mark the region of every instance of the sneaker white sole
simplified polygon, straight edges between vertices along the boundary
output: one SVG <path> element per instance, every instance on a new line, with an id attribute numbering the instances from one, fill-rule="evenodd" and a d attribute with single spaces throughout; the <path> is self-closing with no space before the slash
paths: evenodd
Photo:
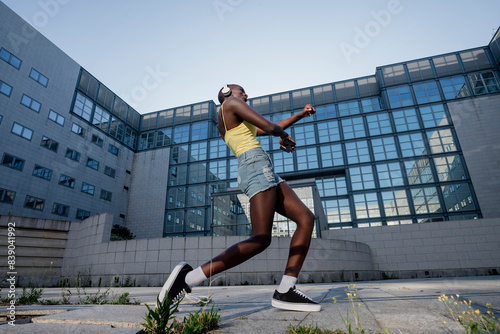
<path id="1" fill-rule="evenodd" d="M 321 310 L 321 305 L 317 304 L 292 303 L 288 302 L 279 301 L 274 299 L 272 299 L 272 306 L 276 308 L 287 310 L 295 311 L 312 312 L 317 312 Z"/>
<path id="2" fill-rule="evenodd" d="M 186 262 L 180 262 L 172 271 L 167 280 L 163 286 L 158 297 L 161 303 L 163 301 L 167 292 L 168 291 L 169 291 L 183 266 L 187 264 Z M 156 302 L 156 307 L 158 307 L 158 305 Z"/>

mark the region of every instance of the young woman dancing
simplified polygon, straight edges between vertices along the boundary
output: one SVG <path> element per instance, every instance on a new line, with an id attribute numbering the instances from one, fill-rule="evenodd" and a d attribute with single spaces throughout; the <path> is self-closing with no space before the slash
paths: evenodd
<path id="1" fill-rule="evenodd" d="M 189 264 L 182 262 L 175 267 L 162 289 L 158 300 L 163 301 L 166 296 L 177 302 L 187 293 L 191 292 L 191 288 L 200 284 L 208 278 L 242 263 L 263 251 L 271 244 L 273 219 L 276 212 L 294 221 L 298 225 L 291 240 L 289 254 L 283 277 L 272 298 L 272 305 L 277 308 L 298 311 L 320 311 L 321 306 L 295 287 L 296 282 L 309 248 L 315 216 L 304 204 L 286 182 L 274 173 L 271 160 L 255 137 L 266 135 L 280 137 L 280 147 L 289 153 L 295 149 L 295 143 L 285 130 L 298 121 L 315 113 L 315 108 L 309 104 L 304 107 L 303 111 L 277 123 L 272 123 L 268 121 L 247 105 L 248 96 L 240 85 L 226 85 L 219 91 L 218 98 L 221 105 L 218 117 L 218 128 L 221 136 L 238 160 L 238 186 L 250 199 L 251 234 L 249 238 L 232 246 L 208 262 L 193 270 Z"/>

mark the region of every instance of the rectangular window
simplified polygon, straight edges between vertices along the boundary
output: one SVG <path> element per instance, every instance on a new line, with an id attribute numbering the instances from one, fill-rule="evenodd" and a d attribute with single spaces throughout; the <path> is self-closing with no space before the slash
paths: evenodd
<path id="1" fill-rule="evenodd" d="M 314 133 L 314 125 L 310 124 L 312 125 L 299 126 L 295 126 L 294 129 L 294 137 L 293 137 L 297 144 L 297 146 L 302 147 L 308 145 L 312 145 L 316 144 L 316 139 Z"/>
<path id="2" fill-rule="evenodd" d="M 444 79 L 440 79 L 440 83 L 444 94 L 445 99 L 452 99 L 465 97 L 470 96 L 469 90 L 466 84 L 464 76 L 458 76 L 456 77 L 448 78 Z"/>
<path id="3" fill-rule="evenodd" d="M 350 139 L 357 138 L 366 137 L 366 134 L 363 122 L 363 118 L 361 117 L 356 117 L 354 118 L 343 119 L 342 122 L 342 127 L 344 135 L 344 139 Z"/>
<path id="4" fill-rule="evenodd" d="M 432 153 L 435 154 L 447 152 L 453 152 L 457 150 L 451 130 L 452 129 L 439 129 L 441 130 L 429 131 L 428 130 L 427 135 L 429 142 L 430 148 Z"/>
<path id="5" fill-rule="evenodd" d="M 0 189 L 0 202 L 2 203 L 9 204 L 13 204 L 15 197 L 16 192 L 9 190 L 1 188 Z"/>
<path id="6" fill-rule="evenodd" d="M 195 143 L 191 144 L 191 148 L 190 161 L 193 162 L 207 159 L 207 143 L 205 142 L 198 142 L 200 143 Z"/>
<path id="7" fill-rule="evenodd" d="M 334 104 L 330 104 L 328 105 L 318 106 L 316 109 L 316 118 L 318 121 L 321 120 L 335 118 L 336 116 L 336 111 L 335 106 Z"/>
<path id="8" fill-rule="evenodd" d="M 208 135 L 208 123 L 206 122 L 198 122 L 200 123 L 195 123 L 192 125 L 192 129 L 191 140 L 194 141 L 200 140 L 207 139 Z"/>
<path id="9" fill-rule="evenodd" d="M 13 87 L 9 85 L 2 81 L 0 81 L 0 92 L 8 97 L 10 97 Z"/>
<path id="10" fill-rule="evenodd" d="M 350 222 L 351 220 L 351 215 L 349 203 L 349 199 L 330 199 L 328 200 L 324 200 L 322 201 L 326 216 L 329 224 L 334 224 Z"/>
<path id="11" fill-rule="evenodd" d="M 72 125 L 71 131 L 76 134 L 80 136 L 84 137 L 85 133 L 85 130 L 80 126 L 74 123 Z"/>
<path id="12" fill-rule="evenodd" d="M 187 183 L 187 165 L 180 165 L 178 166 L 174 166 L 170 168 L 169 176 L 169 185 L 171 186 L 182 185 Z M 219 168 L 219 163 L 214 162 L 210 162 L 209 180 L 216 180 L 220 177 L 225 177 L 226 173 L 226 169 L 225 164 Z"/>
<path id="13" fill-rule="evenodd" d="M 436 187 L 426 187 L 422 188 L 415 188 L 411 189 L 411 194 L 413 201 L 416 214 L 425 214 L 438 212 L 442 212 L 442 210 L 439 202 L 438 195 Z"/>
<path id="14" fill-rule="evenodd" d="M 180 146 L 177 146 L 172 149 L 172 162 L 175 163 L 187 163 L 188 161 L 188 145 L 184 145 Z"/>
<path id="15" fill-rule="evenodd" d="M 21 100 L 21 104 L 27 107 L 36 112 L 39 112 L 41 108 L 41 104 L 39 102 L 24 94 L 23 95 Z"/>
<path id="16" fill-rule="evenodd" d="M 351 182 L 351 187 L 353 191 L 371 189 L 375 188 L 374 176 L 371 166 L 364 166 L 360 167 L 351 167 L 348 169 Z"/>
<path id="17" fill-rule="evenodd" d="M 344 165 L 343 154 L 341 144 L 334 144 L 328 145 L 320 146 L 320 151 L 321 157 L 322 167 L 327 167 L 340 166 Z"/>
<path id="18" fill-rule="evenodd" d="M 393 66 L 383 67 L 382 70 L 384 80 L 387 86 L 397 85 L 400 84 L 405 83 L 408 81 L 405 70 L 403 65 L 395 65 Z"/>
<path id="19" fill-rule="evenodd" d="M 109 130 L 110 135 L 121 141 L 123 140 L 124 132 L 125 132 L 125 128 L 124 124 L 120 120 L 113 116 L 111 116 L 111 120 L 110 131 Z"/>
<path id="20" fill-rule="evenodd" d="M 416 61 L 408 63 L 407 62 L 407 67 L 410 77 L 410 78 L 413 82 L 418 81 L 429 79 L 434 77 L 430 64 L 429 60 L 419 60 L 421 61 Z"/>
<path id="21" fill-rule="evenodd" d="M 368 144 L 366 140 L 360 140 L 362 141 L 349 142 L 345 144 L 347 156 L 347 160 L 348 164 L 352 164 L 359 163 L 368 162 L 370 161 L 370 157 L 369 153 Z"/>
<path id="22" fill-rule="evenodd" d="M 76 219 L 83 220 L 89 217 L 90 217 L 90 212 L 82 209 L 77 209 L 76 218 Z"/>
<path id="23" fill-rule="evenodd" d="M 54 203 L 52 211 L 52 213 L 56 215 L 63 216 L 67 217 L 69 213 L 70 208 L 69 206 L 57 203 Z"/>
<path id="24" fill-rule="evenodd" d="M 456 184 L 446 185 L 441 187 L 443 193 L 444 203 L 445 207 L 448 212 L 456 212 L 476 209 L 468 183 L 458 183 Z"/>
<path id="25" fill-rule="evenodd" d="M 407 86 L 400 86 L 402 87 L 398 87 L 387 89 L 387 92 L 389 100 L 390 106 L 391 108 L 395 108 L 414 105 L 413 104 L 413 102 L 409 87 Z"/>
<path id="26" fill-rule="evenodd" d="M 109 124 L 110 117 L 110 113 L 96 105 L 92 122 L 93 125 L 105 132 L 107 132 Z"/>
<path id="27" fill-rule="evenodd" d="M 442 56 L 434 58 L 433 59 L 433 60 L 438 76 L 445 76 L 462 73 L 461 72 L 461 68 L 456 55 L 452 55 Z"/>
<path id="28" fill-rule="evenodd" d="M 90 122 L 92 112 L 94 105 L 93 101 L 86 97 L 80 93 L 77 93 L 77 95 L 74 103 L 73 112 L 77 115 Z"/>
<path id="29" fill-rule="evenodd" d="M 21 171 L 22 171 L 24 166 L 25 160 L 19 158 L 5 153 L 2 159 L 2 165 L 8 167 Z"/>
<path id="30" fill-rule="evenodd" d="M 58 148 L 58 142 L 55 141 L 45 136 L 42 136 L 41 146 L 46 148 L 55 152 L 57 152 Z"/>
<path id="31" fill-rule="evenodd" d="M 413 107 L 400 110 L 392 112 L 397 133 L 398 132 L 415 130 L 420 128 L 417 117 L 416 111 Z"/>
<path id="32" fill-rule="evenodd" d="M 58 184 L 60 185 L 71 188 L 74 188 L 76 180 L 73 178 L 65 175 L 61 175 Z"/>
<path id="33" fill-rule="evenodd" d="M 36 176 L 39 177 L 43 179 L 48 180 L 50 181 L 52 173 L 52 170 L 49 169 L 38 165 L 35 165 L 32 176 Z"/>
<path id="34" fill-rule="evenodd" d="M 216 138 L 218 139 L 211 140 L 210 143 L 210 149 L 209 151 L 210 159 L 227 157 L 227 146 L 225 142 L 220 138 Z"/>
<path id="35" fill-rule="evenodd" d="M 118 155 L 119 149 L 115 146 L 111 144 L 109 144 L 108 149 L 109 152 L 115 155 Z"/>
<path id="36" fill-rule="evenodd" d="M 317 124 L 317 131 L 320 143 L 325 143 L 335 141 L 339 141 L 340 139 L 340 134 L 339 130 L 338 123 L 335 119 L 331 121 L 323 122 Z"/>
<path id="37" fill-rule="evenodd" d="M 420 108 L 420 112 L 423 120 L 424 127 L 428 128 L 431 127 L 444 126 L 449 124 L 444 108 L 443 104 L 434 105 Z"/>
<path id="38" fill-rule="evenodd" d="M 1 59 L 8 63 L 15 68 L 19 70 L 21 65 L 21 60 L 8 51 L 3 48 L 1 48 L 0 51 L 0 59 Z"/>
<path id="39" fill-rule="evenodd" d="M 387 134 L 392 132 L 389 116 L 387 113 L 377 113 L 379 114 L 375 114 L 367 115 L 366 117 L 368 125 L 370 135 L 373 136 L 384 134 Z"/>
<path id="40" fill-rule="evenodd" d="M 14 121 L 11 131 L 12 133 L 17 135 L 25 139 L 30 140 L 32 139 L 33 132 L 32 130 L 21 125 L 15 122 Z"/>
<path id="41" fill-rule="evenodd" d="M 105 166 L 104 173 L 106 175 L 110 177 L 115 178 L 116 170 L 108 166 Z"/>
<path id="42" fill-rule="evenodd" d="M 206 164 L 202 163 L 194 163 L 189 165 L 189 175 L 190 179 L 188 183 L 193 183 L 206 182 L 206 174 L 207 168 Z"/>
<path id="43" fill-rule="evenodd" d="M 157 139 L 156 146 L 159 147 L 163 146 L 167 146 L 171 144 L 172 134 L 172 128 L 165 128 L 167 129 L 162 129 L 157 131 Z"/>
<path id="44" fill-rule="evenodd" d="M 438 176 L 439 181 L 457 181 L 466 179 L 466 177 L 462 160 L 459 155 L 452 155 L 450 156 L 438 157 L 434 157 L 434 162 Z"/>
<path id="45" fill-rule="evenodd" d="M 289 172 L 294 170 L 293 157 L 293 155 L 285 152 L 279 151 L 273 153 L 273 164 L 276 172 L 278 173 Z"/>
<path id="46" fill-rule="evenodd" d="M 294 151 L 297 159 L 297 166 L 298 170 L 306 170 L 319 168 L 317 152 L 316 147 L 311 147 L 309 148 L 301 148 L 297 149 Z"/>
<path id="47" fill-rule="evenodd" d="M 414 133 L 412 134 L 399 135 L 398 137 L 401 149 L 402 156 L 405 157 L 417 156 L 426 154 L 426 150 L 424 142 L 421 133 Z"/>
<path id="48" fill-rule="evenodd" d="M 390 136 L 392 137 L 387 137 L 372 139 L 372 145 L 373 153 L 375 161 L 394 159 L 398 158 L 397 150 L 396 147 L 394 137 Z"/>
<path id="49" fill-rule="evenodd" d="M 103 139 L 102 139 L 96 135 L 92 135 L 92 137 L 91 142 L 98 146 L 102 148 L 103 146 Z"/>
<path id="50" fill-rule="evenodd" d="M 346 178 L 345 176 L 337 176 L 335 177 L 329 177 L 316 179 L 316 183 L 318 188 L 318 191 L 321 197 L 327 197 L 336 196 L 347 195 L 347 191 Z"/>
<path id="51" fill-rule="evenodd" d="M 100 198 L 107 201 L 111 201 L 112 197 L 112 192 L 102 189 L 101 188 Z"/>
<path id="52" fill-rule="evenodd" d="M 48 118 L 58 124 L 62 126 L 64 126 L 65 121 L 65 117 L 64 117 L 56 112 L 50 109 Z"/>
<path id="53" fill-rule="evenodd" d="M 493 72 L 487 72 L 483 73 L 473 74 L 469 75 L 473 89 L 473 90 L 476 95 L 490 93 L 499 91 L 499 86 Z"/>
<path id="54" fill-rule="evenodd" d="M 418 160 L 410 160 L 404 162 L 406 171 L 406 175 L 408 179 L 408 183 L 411 185 L 416 184 L 423 184 L 435 182 L 434 181 L 432 173 L 430 163 L 428 159 L 420 159 Z"/>
<path id="55" fill-rule="evenodd" d="M 43 75 L 39 72 L 33 68 L 32 67 L 29 77 L 41 84 L 42 86 L 47 87 L 48 83 L 48 78 Z"/>
<path id="56" fill-rule="evenodd" d="M 403 186 L 403 178 L 400 166 L 398 162 L 388 163 L 377 164 L 376 166 L 379 183 L 381 188 L 390 187 Z"/>
<path id="57" fill-rule="evenodd" d="M 24 207 L 29 208 L 36 210 L 43 211 L 45 201 L 46 200 L 27 195 L 25 202 Z"/>
<path id="58" fill-rule="evenodd" d="M 414 92 L 417 100 L 417 103 L 420 104 L 432 102 L 436 102 L 441 100 L 437 86 L 437 83 L 434 81 L 431 82 L 423 83 L 413 85 Z"/>
<path id="59" fill-rule="evenodd" d="M 138 149 L 141 150 L 151 148 L 155 147 L 154 146 L 154 139 L 155 131 L 149 131 L 151 132 L 146 132 L 141 134 L 140 136 L 139 147 Z"/>
<path id="60" fill-rule="evenodd" d="M 86 165 L 86 166 L 95 170 L 98 170 L 99 168 L 99 162 L 91 158 L 88 158 Z"/>
<path id="61" fill-rule="evenodd" d="M 175 127 L 174 132 L 174 143 L 184 143 L 189 142 L 189 134 L 190 126 L 188 125 L 182 125 L 184 126 L 179 126 Z"/>
<path id="62" fill-rule="evenodd" d="M 348 102 L 340 103 L 338 104 L 339 112 L 339 116 L 345 116 L 358 114 L 360 113 L 360 109 L 357 101 L 350 101 L 352 102 Z"/>
<path id="63" fill-rule="evenodd" d="M 380 213 L 378 201 L 376 193 L 364 193 L 358 194 L 353 195 L 355 210 L 357 219 L 373 218 L 380 217 Z"/>
<path id="64" fill-rule="evenodd" d="M 385 216 L 389 217 L 390 216 L 396 216 L 409 215 L 410 211 L 406 193 L 407 192 L 403 189 L 399 190 L 395 190 L 385 191 L 381 192 L 384 210 L 385 210 Z"/>
<path id="65" fill-rule="evenodd" d="M 92 185 L 85 182 L 82 182 L 82 185 L 81 192 L 89 194 L 93 196 L 95 192 L 95 186 Z"/>
<path id="66" fill-rule="evenodd" d="M 66 152 L 65 157 L 69 158 L 70 159 L 78 162 L 80 159 L 81 154 L 80 153 L 69 148 L 68 148 Z"/>
<path id="67" fill-rule="evenodd" d="M 365 113 L 369 112 L 378 111 L 383 109 L 381 99 L 378 97 L 374 98 L 366 98 L 361 100 L 362 109 Z"/>

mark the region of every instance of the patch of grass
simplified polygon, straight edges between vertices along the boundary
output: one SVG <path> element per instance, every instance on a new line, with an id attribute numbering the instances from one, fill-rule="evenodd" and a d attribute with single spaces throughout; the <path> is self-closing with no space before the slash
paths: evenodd
<path id="1" fill-rule="evenodd" d="M 191 313 L 186 317 L 185 316 L 182 325 L 182 333 L 186 333 L 199 334 L 206 333 L 209 331 L 217 328 L 220 318 L 220 316 L 216 310 L 214 310 L 214 305 L 212 305 L 211 311 L 206 311 L 201 308 L 199 312 Z"/>
<path id="2" fill-rule="evenodd" d="M 171 299 L 167 297 L 161 302 L 158 295 L 157 300 L 157 306 L 153 309 L 146 305 L 148 311 L 145 315 L 144 319 L 146 322 L 142 324 L 144 328 L 144 332 L 150 334 L 166 334 L 174 331 L 178 327 L 178 323 L 174 318 L 174 313 L 178 312 L 178 307 L 180 303 L 180 300 L 174 304 Z M 169 324 L 170 319 L 173 321 Z"/>
<path id="3" fill-rule="evenodd" d="M 43 288 L 39 288 L 31 287 L 29 291 L 27 291 L 26 287 L 23 287 L 23 291 L 21 295 L 16 298 L 16 304 L 20 305 L 33 304 L 39 303 L 39 300 L 43 292 Z M 12 298 L 0 298 L 0 302 L 5 303 L 10 303 L 10 302 Z"/>
<path id="4" fill-rule="evenodd" d="M 341 330 L 338 329 L 334 331 L 321 329 L 316 325 L 317 326 L 312 325 L 306 326 L 299 325 L 295 326 L 289 325 L 286 329 L 288 334 L 345 334 L 345 332 Z"/>

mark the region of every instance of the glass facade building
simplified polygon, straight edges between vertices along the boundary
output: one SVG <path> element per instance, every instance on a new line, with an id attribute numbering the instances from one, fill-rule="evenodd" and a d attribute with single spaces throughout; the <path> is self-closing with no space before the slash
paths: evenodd
<path id="1" fill-rule="evenodd" d="M 3 37 L 0 47 L 0 126 L 1 151 L 0 208 L 2 214 L 13 211 L 29 216 L 55 219 L 80 220 L 99 213 L 110 212 L 119 217 L 118 223 L 129 225 L 127 208 L 134 204 L 130 197 L 132 178 L 140 179 L 132 161 L 143 153 L 168 152 L 166 180 L 156 192 L 162 199 L 154 208 L 165 219 L 158 223 L 163 236 L 249 234 L 248 203 L 237 191 L 237 161 L 218 134 L 217 117 L 220 105 L 207 101 L 158 111 L 141 115 L 92 75 L 60 51 L 54 51 L 61 60 L 60 66 L 42 66 L 55 62 L 49 56 L 37 58 L 25 49 L 17 50 Z M 259 137 L 260 144 L 270 155 L 276 172 L 287 181 L 296 181 L 303 201 L 326 221 L 325 229 L 340 229 L 483 218 L 481 204 L 459 139 L 450 104 L 500 96 L 500 39 L 498 32 L 488 46 L 378 67 L 374 75 L 251 98 L 247 103 L 270 122 L 277 122 L 299 112 L 309 103 L 316 107 L 317 113 L 297 123 L 288 131 L 298 146 L 291 155 L 280 150 L 278 138 Z M 285 218 L 276 215 L 275 235 L 290 235 L 294 229 Z M 19 22 L 4 11 L 6 31 L 16 31 Z M 48 48 L 54 45 L 44 40 Z"/>

